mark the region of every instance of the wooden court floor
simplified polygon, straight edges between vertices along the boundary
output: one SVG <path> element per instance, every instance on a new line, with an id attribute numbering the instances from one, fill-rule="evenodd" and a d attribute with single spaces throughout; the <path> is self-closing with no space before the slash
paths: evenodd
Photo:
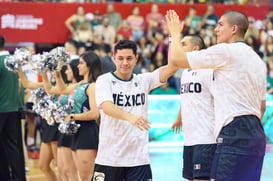
<path id="1" fill-rule="evenodd" d="M 47 181 L 46 177 L 44 175 L 40 169 L 39 166 L 38 161 L 39 163 L 38 159 L 29 159 L 27 162 L 26 166 L 29 168 L 29 172 L 26 173 L 27 181 Z M 54 170 L 57 175 L 58 175 L 57 167 L 52 164 L 51 165 L 52 169 Z"/>
<path id="2" fill-rule="evenodd" d="M 166 178 L 168 178 L 168 181 L 186 181 L 185 179 L 181 178 L 182 162 L 182 152 L 180 151 L 163 149 L 165 150 L 155 150 L 151 149 L 150 152 L 151 166 L 153 174 L 153 180 L 156 181 L 166 181 Z M 267 145 L 267 149 L 264 162 L 262 175 L 261 176 L 261 181 L 272 181 L 273 179 L 272 164 L 273 166 L 273 144 L 269 144 L 271 145 Z M 26 160 L 26 164 L 30 170 L 26 175 L 27 177 L 27 181 L 47 181 L 47 180 L 44 175 L 39 168 L 38 160 L 37 158 L 35 159 L 30 159 Z M 52 163 L 51 165 L 57 176 L 58 172 L 56 166 Z M 166 167 L 166 163 L 168 163 L 169 167 Z"/>

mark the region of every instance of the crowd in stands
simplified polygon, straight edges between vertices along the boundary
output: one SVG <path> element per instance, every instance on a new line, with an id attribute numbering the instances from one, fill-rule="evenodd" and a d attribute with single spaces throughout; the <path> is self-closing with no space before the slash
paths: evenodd
<path id="1" fill-rule="evenodd" d="M 83 48 L 85 50 L 93 50 L 108 64 L 106 65 L 115 68 L 111 60 L 111 50 L 115 42 L 122 39 L 128 39 L 136 41 L 138 45 L 138 51 L 141 56 L 138 64 L 135 69 L 135 73 L 149 72 L 167 63 L 168 49 L 168 32 L 165 25 L 163 13 L 161 14 L 158 6 L 156 3 L 152 4 L 150 12 L 144 16 L 140 15 L 140 8 L 136 5 L 131 10 L 131 14 L 124 18 L 115 10 L 113 4 L 109 3 L 107 6 L 106 14 L 102 14 L 97 10 L 92 13 L 86 13 L 83 6 L 79 6 L 77 12 L 67 19 L 65 23 L 71 34 L 70 41 L 75 41 L 77 47 Z M 264 19 L 258 20 L 251 16 L 248 17 L 250 23 L 248 32 L 245 37 L 245 42 L 255 50 L 262 58 L 267 63 L 273 55 L 273 9 L 270 9 L 267 15 Z M 198 15 L 194 6 L 190 6 L 188 13 L 184 19 L 185 27 L 183 31 L 183 35 L 192 34 L 199 34 L 204 40 L 207 47 L 216 44 L 216 37 L 214 33 L 214 29 L 218 21 L 218 17 L 214 12 L 213 4 L 208 4 L 206 12 L 200 16 Z M 179 72 L 178 75 L 174 76 L 170 79 L 169 86 L 176 89 L 179 93 L 179 81 L 177 77 L 181 76 Z M 273 69 L 269 71 L 269 75 L 273 74 Z M 109 67 L 107 71 L 112 70 Z"/>

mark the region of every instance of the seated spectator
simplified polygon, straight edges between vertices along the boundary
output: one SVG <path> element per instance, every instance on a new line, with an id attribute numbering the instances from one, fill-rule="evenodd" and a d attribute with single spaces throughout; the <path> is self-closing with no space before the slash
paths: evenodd
<path id="1" fill-rule="evenodd" d="M 67 40 L 64 44 L 64 47 L 68 52 L 70 56 L 70 60 L 68 61 L 74 60 L 72 59 L 77 59 L 79 58 L 78 51 L 78 44 L 75 40 L 71 39 Z"/>
<path id="2" fill-rule="evenodd" d="M 134 6 L 130 15 L 126 18 L 129 26 L 131 28 L 133 35 L 133 39 L 134 41 L 138 41 L 140 37 L 142 37 L 144 34 L 144 18 L 140 15 L 139 8 L 138 6 Z"/>
<path id="3" fill-rule="evenodd" d="M 151 62 L 149 70 L 151 72 L 158 68 L 167 64 L 167 60 L 165 56 L 164 58 L 163 52 L 159 51 L 158 50 L 155 54 L 154 60 L 153 58 L 151 61 Z"/>
<path id="4" fill-rule="evenodd" d="M 116 66 L 111 55 L 110 56 L 108 52 L 108 55 L 102 47 L 99 47 L 97 51 L 100 58 L 101 62 L 102 73 L 106 73 L 115 71 L 116 70 Z"/>
<path id="5" fill-rule="evenodd" d="M 255 37 L 256 40 L 259 40 L 260 33 L 258 28 L 257 28 L 255 24 L 255 20 L 254 17 L 250 16 L 248 17 L 249 25 L 248 29 L 245 35 L 245 37 L 247 37 L 251 35 Z"/>
<path id="6" fill-rule="evenodd" d="M 273 36 L 269 35 L 266 39 L 264 43 L 264 44 L 261 45 L 259 50 L 261 51 L 259 52 L 263 52 L 263 58 L 266 63 L 268 61 L 268 57 L 272 56 L 273 54 Z"/>
<path id="7" fill-rule="evenodd" d="M 273 94 L 273 55 L 269 57 L 268 58 L 268 62 L 266 63 L 267 67 L 267 93 L 272 94 Z"/>
<path id="8" fill-rule="evenodd" d="M 149 32 L 153 33 L 157 31 L 163 32 L 162 31 L 162 21 L 163 23 L 165 19 L 163 15 L 159 12 L 159 8 L 157 4 L 152 4 L 151 7 L 151 11 L 146 15 L 145 19 L 146 33 L 150 33 Z"/>
<path id="9" fill-rule="evenodd" d="M 273 36 L 273 22 L 266 20 L 264 23 L 265 28 L 261 30 L 260 35 L 260 40 L 261 44 L 264 44 L 266 40 L 269 35 Z"/>
<path id="10" fill-rule="evenodd" d="M 149 34 L 148 37 L 148 38 L 152 45 L 151 62 L 150 71 L 152 71 L 156 68 L 157 68 L 162 65 L 164 65 L 167 63 L 168 45 L 165 41 L 165 37 L 163 33 L 159 32 L 156 32 L 152 34 L 154 35 Z"/>
<path id="11" fill-rule="evenodd" d="M 117 30 L 120 26 L 122 21 L 122 17 L 121 17 L 120 13 L 116 12 L 114 8 L 114 5 L 111 3 L 107 5 L 107 10 L 105 11 L 107 11 L 105 15 L 104 16 L 108 17 L 109 21 L 109 24 L 114 27 L 114 28 L 116 32 Z"/>
<path id="12" fill-rule="evenodd" d="M 137 74 L 144 73 L 149 71 L 149 69 L 150 61 L 149 63 L 145 61 L 142 55 L 140 53 L 138 59 L 138 60 L 133 70 L 133 73 Z"/>
<path id="13" fill-rule="evenodd" d="M 129 25 L 127 20 L 123 20 L 121 25 L 117 32 L 117 41 L 120 40 L 125 40 L 123 39 L 129 40 L 133 40 L 133 33 Z"/>
<path id="14" fill-rule="evenodd" d="M 100 13 L 100 11 L 96 10 L 94 14 L 93 13 L 93 17 L 91 21 L 90 22 L 92 30 L 94 33 L 96 30 L 97 26 L 102 24 Z"/>
<path id="15" fill-rule="evenodd" d="M 189 8 L 189 10 L 188 14 L 185 19 L 185 25 L 187 28 L 187 30 L 192 29 L 193 29 L 198 32 L 200 31 L 201 27 L 201 20 L 200 15 L 199 17 L 196 13 L 196 11 L 195 6 L 194 8 L 193 6 Z"/>
<path id="16" fill-rule="evenodd" d="M 107 43 L 105 43 L 103 35 L 97 35 L 94 40 L 94 41 L 93 45 L 91 49 L 100 57 L 104 56 L 102 55 L 101 54 L 102 49 L 104 53 L 105 52 L 107 55 L 111 56 L 111 46 Z"/>
<path id="17" fill-rule="evenodd" d="M 252 47 L 253 50 L 262 58 L 263 58 L 263 54 L 259 49 L 260 46 L 257 39 L 252 35 L 249 35 L 249 36 L 245 38 L 246 43 L 251 47 Z"/>
<path id="18" fill-rule="evenodd" d="M 102 20 L 102 24 L 97 26 L 96 31 L 95 29 L 94 36 L 98 37 L 96 36 L 102 35 L 104 38 L 104 42 L 110 45 L 111 46 L 113 45 L 116 39 L 116 33 L 115 28 L 111 25 L 109 23 L 109 18 L 106 16 L 104 16 Z"/>
<path id="19" fill-rule="evenodd" d="M 89 22 L 85 22 L 81 24 L 80 25 L 76 31 L 76 33 L 74 39 L 75 40 L 80 43 L 85 43 L 92 42 L 94 37 L 93 38 L 93 33 Z"/>
<path id="20" fill-rule="evenodd" d="M 208 29 L 214 29 L 218 22 L 219 17 L 214 13 L 214 8 L 212 4 L 208 4 L 207 7 L 206 12 L 202 15 L 201 19 L 202 18 L 201 24 L 202 28 L 206 29 L 210 28 Z"/>

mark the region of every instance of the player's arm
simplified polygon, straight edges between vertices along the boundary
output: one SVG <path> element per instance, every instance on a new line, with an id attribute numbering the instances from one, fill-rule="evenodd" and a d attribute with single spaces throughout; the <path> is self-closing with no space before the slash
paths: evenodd
<path id="1" fill-rule="evenodd" d="M 43 87 L 43 83 L 39 82 L 33 82 L 28 80 L 23 72 L 21 68 L 19 68 L 18 71 L 18 75 L 22 84 L 24 87 L 32 90 L 35 89 L 42 87 Z"/>
<path id="2" fill-rule="evenodd" d="M 106 114 L 119 120 L 129 121 L 132 124 L 142 130 L 148 130 L 150 127 L 150 122 L 145 118 L 141 116 L 135 115 L 125 111 L 118 107 L 110 101 L 105 101 L 101 104 L 101 108 L 104 112 Z"/>
<path id="3" fill-rule="evenodd" d="M 182 120 L 181 111 L 181 107 L 180 109 L 177 116 L 176 121 L 172 124 L 171 128 L 173 132 L 179 133 L 182 129 Z"/>
<path id="4" fill-rule="evenodd" d="M 168 79 L 173 75 L 174 75 L 178 68 L 177 66 L 170 64 L 163 66 L 159 68 L 159 72 L 160 80 L 161 83 L 167 82 Z"/>
<path id="5" fill-rule="evenodd" d="M 161 83 L 167 82 L 168 78 L 172 76 L 177 71 L 178 67 L 168 61 L 168 64 L 165 66 L 159 68 L 159 72 L 160 80 Z M 171 54 L 170 47 L 171 47 L 170 43 L 171 45 L 171 41 L 169 42 L 168 55 L 168 60 L 170 60 L 172 55 Z"/>
<path id="6" fill-rule="evenodd" d="M 264 113 L 266 109 L 266 100 L 262 100 L 261 103 L 261 120 L 263 117 Z"/>
<path id="7" fill-rule="evenodd" d="M 175 11 L 173 10 L 169 10 L 165 16 L 169 32 L 171 37 L 171 41 L 172 41 L 170 49 L 171 57 L 169 60 L 170 62 L 176 66 L 183 68 L 190 68 L 190 66 L 188 62 L 186 54 L 183 50 L 181 42 L 180 43 L 181 37 L 181 23 L 179 17 Z"/>

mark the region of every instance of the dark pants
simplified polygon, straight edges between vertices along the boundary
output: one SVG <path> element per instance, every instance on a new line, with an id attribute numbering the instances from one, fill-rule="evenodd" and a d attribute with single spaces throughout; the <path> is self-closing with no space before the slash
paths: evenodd
<path id="1" fill-rule="evenodd" d="M 18 112 L 7 112 L 3 113 L 0 113 L 0 169 L 0 176 L 1 180 L 6 181 L 12 180 L 13 181 L 26 181 L 25 171 L 25 167 L 23 149 L 22 139 L 21 124 L 20 113 Z"/>

